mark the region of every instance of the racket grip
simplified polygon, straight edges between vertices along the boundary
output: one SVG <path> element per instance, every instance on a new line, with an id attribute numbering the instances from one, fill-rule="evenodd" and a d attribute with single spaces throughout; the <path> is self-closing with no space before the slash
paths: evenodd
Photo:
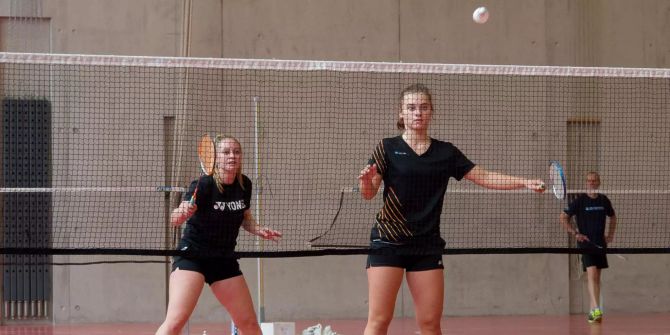
<path id="1" fill-rule="evenodd" d="M 195 188 L 190 200 L 189 201 L 190 205 L 193 205 L 195 203 L 198 189 L 197 185 L 196 188 Z"/>

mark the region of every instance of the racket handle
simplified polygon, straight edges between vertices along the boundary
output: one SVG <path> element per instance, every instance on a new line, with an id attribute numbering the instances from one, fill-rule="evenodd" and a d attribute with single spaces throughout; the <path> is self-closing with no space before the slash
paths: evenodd
<path id="1" fill-rule="evenodd" d="M 189 202 L 191 206 L 192 205 L 195 203 L 195 202 L 197 194 L 198 189 L 197 185 L 196 188 L 195 188 L 191 198 Z"/>
<path id="2" fill-rule="evenodd" d="M 603 249 L 603 246 L 600 245 L 595 243 L 596 242 L 593 242 L 589 240 L 588 243 L 600 249 Z"/>

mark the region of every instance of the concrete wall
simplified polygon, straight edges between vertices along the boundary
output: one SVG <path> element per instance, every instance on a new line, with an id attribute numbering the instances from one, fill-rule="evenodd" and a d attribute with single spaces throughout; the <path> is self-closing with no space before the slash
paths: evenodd
<path id="1" fill-rule="evenodd" d="M 3 30 L 1 44 L 6 51 L 43 51 L 46 39 L 52 53 L 68 53 L 251 58 L 308 59 L 367 61 L 647 67 L 670 67 L 670 0 L 632 1 L 628 0 L 572 1 L 503 0 L 483 2 L 427 0 L 405 1 L 258 0 L 254 1 L 104 0 L 29 0 L 18 9 L 16 1 L 0 0 L 0 16 L 40 17 L 39 28 L 49 21 L 48 38 L 44 29 L 37 28 L 31 37 L 20 31 Z M 584 278 L 570 270 L 570 257 L 563 255 L 468 255 L 446 257 L 446 290 L 445 315 L 526 314 L 560 314 L 579 311 L 570 300 L 570 286 L 583 285 Z M 164 314 L 166 274 L 163 265 L 97 265 L 82 267 L 58 267 L 54 269 L 54 318 L 57 322 L 160 321 Z M 269 259 L 264 261 L 265 285 L 265 312 L 267 320 L 283 320 L 323 318 L 365 318 L 367 311 L 366 283 L 363 256 Z M 631 255 L 626 263 L 611 256 L 611 269 L 605 272 L 603 293 L 607 310 L 630 313 L 668 311 L 670 262 L 666 256 Z M 206 290 L 194 316 L 193 320 L 227 320 L 227 316 Z M 483 26 L 471 21 L 472 10 L 482 3 L 491 11 L 491 20 Z M 255 259 L 241 261 L 254 296 L 257 290 Z M 397 315 L 412 315 L 411 297 L 404 287 L 397 304 Z M 608 131 L 615 137 L 626 129 L 622 124 Z M 486 162 L 493 153 L 481 152 L 481 161 Z M 605 162 L 614 161 L 614 157 L 605 153 Z M 486 130 L 487 124 L 478 124 L 475 129 Z M 356 149 L 367 152 L 371 146 Z"/>

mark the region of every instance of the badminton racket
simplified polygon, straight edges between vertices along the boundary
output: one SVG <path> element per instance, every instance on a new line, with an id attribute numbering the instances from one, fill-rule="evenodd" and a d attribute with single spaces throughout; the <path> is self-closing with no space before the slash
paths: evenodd
<path id="1" fill-rule="evenodd" d="M 586 242 L 590 245 L 599 249 L 605 249 L 604 247 L 596 243 L 589 240 L 586 240 Z M 626 261 L 628 259 L 622 255 L 618 254 L 615 254 L 613 255 L 621 259 Z"/>
<path id="2" fill-rule="evenodd" d="M 201 169 L 201 178 L 203 174 L 204 175 L 210 176 L 214 173 L 215 159 L 215 146 L 213 141 L 211 137 L 206 133 L 200 140 L 198 144 L 198 156 Z M 190 200 L 190 204 L 194 204 L 197 196 L 199 181 L 195 188 L 192 196 Z"/>
<path id="3" fill-rule="evenodd" d="M 550 161 L 549 174 L 549 178 L 551 185 L 551 189 L 553 193 L 557 199 L 561 200 L 565 199 L 566 193 L 566 189 L 567 185 L 565 176 L 564 171 L 561 165 L 558 161 L 554 160 Z"/>

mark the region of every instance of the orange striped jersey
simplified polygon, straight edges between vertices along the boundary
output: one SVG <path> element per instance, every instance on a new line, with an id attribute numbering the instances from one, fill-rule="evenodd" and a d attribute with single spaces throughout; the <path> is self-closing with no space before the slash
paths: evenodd
<path id="1" fill-rule="evenodd" d="M 420 244 L 444 248 L 444 241 L 440 234 L 440 219 L 446 190 L 450 178 L 460 180 L 476 165 L 451 143 L 432 139 L 429 148 L 422 154 L 418 154 L 399 136 L 383 139 L 376 147 L 368 163 L 376 165 L 378 173 L 382 176 L 384 185 L 383 194 L 383 205 L 376 217 L 376 221 L 371 234 L 372 241 L 386 242 L 391 244 L 408 245 Z"/>

